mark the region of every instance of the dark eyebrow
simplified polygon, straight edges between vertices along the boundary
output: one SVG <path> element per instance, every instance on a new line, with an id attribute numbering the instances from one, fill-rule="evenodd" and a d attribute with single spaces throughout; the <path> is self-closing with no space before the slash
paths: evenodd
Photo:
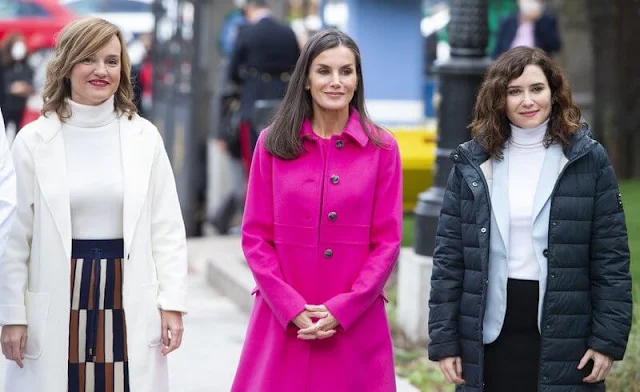
<path id="1" fill-rule="evenodd" d="M 354 67 L 354 64 L 348 64 L 341 67 L 342 68 L 347 68 Z M 318 67 L 322 67 L 331 68 L 329 65 L 323 64 L 317 64 Z"/>
<path id="2" fill-rule="evenodd" d="M 510 85 L 507 87 L 508 89 L 513 88 L 522 88 L 522 86 L 518 85 Z M 540 82 L 530 85 L 532 86 L 529 87 L 538 86 L 544 86 L 544 83 Z"/>

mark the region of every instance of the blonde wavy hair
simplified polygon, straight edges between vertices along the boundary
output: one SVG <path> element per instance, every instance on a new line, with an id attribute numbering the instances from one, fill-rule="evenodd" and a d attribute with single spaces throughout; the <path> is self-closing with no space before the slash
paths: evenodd
<path id="1" fill-rule="evenodd" d="M 68 119 L 72 114 L 66 101 L 71 95 L 70 75 L 75 65 L 98 52 L 101 48 L 108 44 L 115 35 L 121 43 L 121 69 L 120 82 L 117 90 L 114 95 L 114 109 L 118 111 L 120 115 L 127 115 L 130 121 L 137 110 L 133 100 L 133 91 L 130 73 L 131 64 L 122 32 L 114 24 L 99 18 L 86 18 L 69 23 L 59 34 L 56 40 L 55 53 L 47 67 L 45 84 L 43 94 L 44 105 L 40 113 L 45 117 L 48 113 L 55 112 L 61 120 Z"/>

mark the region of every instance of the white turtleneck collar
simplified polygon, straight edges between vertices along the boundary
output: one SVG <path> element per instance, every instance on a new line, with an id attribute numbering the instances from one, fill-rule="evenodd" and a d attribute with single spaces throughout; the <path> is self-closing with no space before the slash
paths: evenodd
<path id="1" fill-rule="evenodd" d="M 80 104 L 73 101 L 69 98 L 66 101 L 69 105 L 71 112 L 71 117 L 65 120 L 66 123 L 73 126 L 83 128 L 98 128 L 109 124 L 117 119 L 117 113 L 114 106 L 114 96 L 111 96 L 110 98 L 101 104 L 97 106 Z"/>
<path id="2" fill-rule="evenodd" d="M 533 128 L 522 128 L 518 127 L 513 124 L 510 124 L 511 130 L 511 135 L 510 142 L 515 146 L 524 148 L 531 147 L 536 147 L 542 145 L 545 137 L 548 125 L 549 119 L 538 126 Z"/>

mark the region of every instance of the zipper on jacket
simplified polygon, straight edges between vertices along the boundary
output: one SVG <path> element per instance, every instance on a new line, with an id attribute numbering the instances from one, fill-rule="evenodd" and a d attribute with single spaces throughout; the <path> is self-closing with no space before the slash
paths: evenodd
<path id="1" fill-rule="evenodd" d="M 597 146 L 595 145 L 590 146 L 584 151 L 566 163 L 557 178 L 550 196 L 550 212 L 552 211 L 553 203 L 553 198 L 556 192 L 562 178 L 567 169 L 577 161 L 585 156 Z M 544 294 L 542 308 L 541 307 L 540 330 L 540 349 L 538 377 L 538 390 L 540 390 L 542 383 L 542 372 L 541 368 L 542 360 L 542 351 L 543 347 L 542 343 L 543 339 L 543 326 L 545 323 L 545 310 L 547 302 L 548 288 Z M 550 233 L 551 227 L 551 216 L 550 214 L 548 224 L 547 233 Z M 549 273 L 547 273 L 547 289 L 549 285 Z M 547 250 L 549 246 L 549 240 L 547 240 Z M 547 259 L 547 265 L 548 263 L 548 257 Z"/>
<path id="2" fill-rule="evenodd" d="M 481 351 L 479 367 L 482 375 L 481 381 L 479 386 L 483 392 L 484 390 L 484 347 L 483 330 L 484 314 L 486 306 L 485 300 L 487 287 L 487 284 L 483 282 L 482 288 L 481 304 L 482 308 L 479 321 L 479 334 Z M 491 219 L 492 209 L 491 198 L 488 185 L 485 177 L 479 165 L 478 165 L 471 159 L 470 159 L 462 149 L 458 148 L 458 150 L 465 158 L 471 166 L 479 175 L 488 199 L 489 221 L 488 226 L 489 228 L 488 233 L 490 234 L 492 229 L 491 226 Z M 490 244 L 488 245 L 486 254 L 487 264 L 487 269 L 485 269 L 483 264 L 482 279 L 486 282 L 488 279 L 488 266 L 490 255 Z"/>

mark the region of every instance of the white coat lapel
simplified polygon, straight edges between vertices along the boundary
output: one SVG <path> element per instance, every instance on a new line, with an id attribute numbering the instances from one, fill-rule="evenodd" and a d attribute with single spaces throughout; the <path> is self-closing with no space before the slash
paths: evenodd
<path id="1" fill-rule="evenodd" d="M 510 216 L 509 207 L 510 209 L 508 180 L 509 172 L 509 157 L 508 146 L 503 151 L 504 158 L 500 160 L 493 159 L 493 183 L 491 195 L 491 201 L 492 209 L 505 249 L 509 250 L 509 238 Z"/>
<path id="2" fill-rule="evenodd" d="M 147 138 L 143 132 L 144 122 L 137 117 L 129 121 L 126 116 L 119 117 L 122 161 L 124 179 L 123 228 L 125 250 L 129 252 L 133 238 L 134 232 L 147 194 L 156 145 L 156 138 Z"/>
<path id="3" fill-rule="evenodd" d="M 61 123 L 55 114 L 49 114 L 50 117 L 41 117 L 37 132 L 40 136 L 43 142 L 38 144 L 34 157 L 34 165 L 41 194 L 52 216 L 60 235 L 67 258 L 71 259 L 71 221 L 69 187 L 67 174 L 65 144 L 61 130 Z"/>
<path id="4" fill-rule="evenodd" d="M 533 204 L 532 219 L 534 223 L 550 196 L 557 180 L 559 171 L 561 168 L 562 159 L 564 156 L 562 148 L 559 144 L 554 143 L 547 148 L 536 191 Z"/>
<path id="5" fill-rule="evenodd" d="M 480 168 L 485 178 L 487 185 L 490 198 L 492 196 L 493 184 L 493 159 L 489 159 L 480 165 Z"/>

